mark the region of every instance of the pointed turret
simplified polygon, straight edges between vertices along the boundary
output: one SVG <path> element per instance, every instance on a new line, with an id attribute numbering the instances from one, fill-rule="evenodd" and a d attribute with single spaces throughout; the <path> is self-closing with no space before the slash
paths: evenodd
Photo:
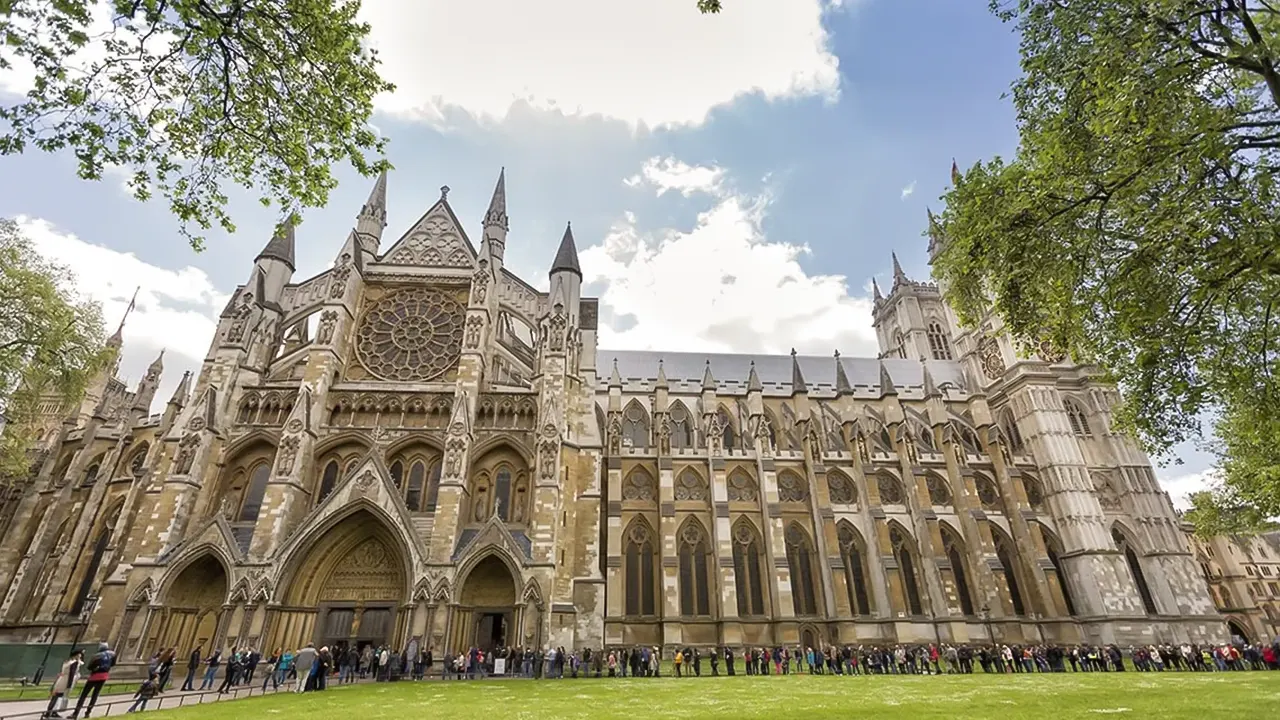
<path id="1" fill-rule="evenodd" d="M 122 316 L 115 332 L 110 336 L 106 342 L 107 346 L 118 350 L 123 345 L 123 329 L 129 316 L 136 306 L 136 299 L 141 286 L 136 287 L 130 302 Z"/>
<path id="2" fill-rule="evenodd" d="M 877 282 L 873 276 L 872 280 L 873 290 L 873 298 L 875 303 L 879 303 L 883 300 L 883 296 Z"/>
<path id="3" fill-rule="evenodd" d="M 758 392 L 762 391 L 762 384 L 757 374 L 754 361 L 751 361 L 749 375 L 747 385 L 748 392 Z"/>
<path id="4" fill-rule="evenodd" d="M 554 275 L 560 272 L 570 272 L 578 276 L 580 281 L 582 277 L 575 241 L 572 233 L 571 224 L 567 224 L 565 231 L 550 270 L 550 274 Z"/>
<path id="5" fill-rule="evenodd" d="M 931 262 L 935 258 L 938 251 L 942 245 L 942 233 L 939 221 L 927 206 L 928 230 L 929 243 L 928 248 Z"/>
<path id="6" fill-rule="evenodd" d="M 951 178 L 953 186 L 959 184 L 962 178 L 957 162 L 954 157 L 951 169 Z"/>
<path id="7" fill-rule="evenodd" d="M 839 351 L 837 349 L 834 354 L 835 362 L 835 384 L 838 395 L 848 395 L 854 393 L 849 381 L 841 360 Z"/>
<path id="8" fill-rule="evenodd" d="M 372 256 L 377 254 L 382 234 L 387 224 L 387 171 L 383 170 L 379 175 L 368 199 L 361 209 L 357 217 L 356 232 L 363 252 Z"/>
<path id="9" fill-rule="evenodd" d="M 609 388 L 622 388 L 622 382 L 618 369 L 617 358 L 615 357 L 612 364 L 612 369 L 609 380 Z"/>
<path id="10" fill-rule="evenodd" d="M 702 389 L 707 390 L 714 390 L 717 386 L 716 381 L 712 373 L 711 365 L 709 359 L 707 359 L 704 370 L 704 374 L 702 380 Z"/>
<path id="11" fill-rule="evenodd" d="M 183 376 L 167 404 L 180 408 L 185 407 L 189 397 L 192 374 L 191 371 L 185 371 Z"/>
<path id="12" fill-rule="evenodd" d="M 655 383 L 655 388 L 661 388 L 665 389 L 669 387 L 669 383 L 666 376 L 662 359 L 660 357 L 658 364 L 658 368 L 657 377 Z"/>
<path id="13" fill-rule="evenodd" d="M 891 377 L 883 362 L 880 365 L 880 379 L 879 377 L 881 396 L 896 396 L 898 393 Z"/>
<path id="14" fill-rule="evenodd" d="M 255 259 L 255 263 L 268 259 L 281 261 L 289 268 L 290 272 L 295 271 L 295 224 L 291 217 L 280 228 Z"/>
<path id="15" fill-rule="evenodd" d="M 797 351 L 793 348 L 791 349 L 792 367 L 792 389 L 794 393 L 808 393 L 807 385 L 803 377 L 798 361 Z"/>
<path id="16" fill-rule="evenodd" d="M 902 284 L 906 284 L 910 281 L 905 274 L 896 255 L 896 252 L 891 252 L 892 258 L 894 278 L 894 288 Z"/>
<path id="17" fill-rule="evenodd" d="M 923 369 L 923 385 L 924 395 L 926 398 L 941 397 L 942 394 L 936 385 L 931 373 L 928 367 L 927 363 L 922 363 Z"/>
<path id="18" fill-rule="evenodd" d="M 484 227 L 496 227 L 506 231 L 510 228 L 507 212 L 505 186 L 505 167 L 500 170 L 500 174 L 493 192 L 490 203 L 484 218 Z"/>

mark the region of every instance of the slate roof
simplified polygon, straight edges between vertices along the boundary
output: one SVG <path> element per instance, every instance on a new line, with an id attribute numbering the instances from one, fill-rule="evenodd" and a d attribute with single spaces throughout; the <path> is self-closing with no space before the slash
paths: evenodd
<path id="1" fill-rule="evenodd" d="M 766 394 L 791 394 L 793 389 L 793 357 L 789 355 L 765 355 L 618 350 L 600 349 L 597 353 L 597 372 L 602 388 L 606 387 L 615 360 L 624 386 L 652 386 L 657 378 L 659 359 L 663 364 L 663 370 L 673 392 L 700 390 L 708 362 L 719 394 L 745 394 L 752 362 Z M 961 388 L 966 386 L 962 365 L 959 361 L 887 359 L 839 357 L 840 362 L 852 388 L 880 388 L 880 366 L 885 368 L 896 387 L 923 387 L 925 364 L 940 389 L 949 384 Z M 797 355 L 795 359 L 810 394 L 836 394 L 836 357 Z"/>

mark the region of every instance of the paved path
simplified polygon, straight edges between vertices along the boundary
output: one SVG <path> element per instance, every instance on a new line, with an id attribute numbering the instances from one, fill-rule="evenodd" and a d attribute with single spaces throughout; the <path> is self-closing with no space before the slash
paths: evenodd
<path id="1" fill-rule="evenodd" d="M 148 702 L 148 710 L 230 700 L 262 695 L 260 680 L 249 685 L 242 685 L 221 696 L 212 691 L 198 691 L 186 692 L 170 690 Z M 0 720 L 33 720 L 41 715 L 48 706 L 48 695 L 41 699 L 6 701 L 0 702 Z M 132 701 L 132 693 L 100 696 L 94 710 L 93 717 L 124 715 Z M 83 686 L 78 684 L 68 702 L 68 710 L 61 714 L 67 718 L 79 697 L 79 689 Z M 281 684 L 279 692 L 290 690 L 295 686 L 293 681 Z M 276 692 L 268 688 L 267 695 Z M 373 681 L 369 679 L 356 683 Z"/>

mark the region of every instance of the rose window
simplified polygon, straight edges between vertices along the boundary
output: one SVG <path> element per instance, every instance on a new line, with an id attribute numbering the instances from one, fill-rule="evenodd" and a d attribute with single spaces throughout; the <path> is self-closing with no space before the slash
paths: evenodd
<path id="1" fill-rule="evenodd" d="M 464 308 L 453 298 L 438 291 L 422 288 L 414 288 L 394 292 L 375 302 L 363 317 L 358 334 L 357 351 L 364 366 L 379 379 L 394 381 L 425 381 L 437 378 L 456 365 L 462 345 Z"/>

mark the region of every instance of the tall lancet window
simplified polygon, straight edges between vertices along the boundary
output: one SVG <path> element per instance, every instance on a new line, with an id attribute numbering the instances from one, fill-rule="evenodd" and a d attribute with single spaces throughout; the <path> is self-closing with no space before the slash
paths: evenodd
<path id="1" fill-rule="evenodd" d="M 927 336 L 932 358 L 936 360 L 948 360 L 952 359 L 952 353 L 949 341 L 945 332 L 941 324 L 935 321 L 929 323 L 927 331 Z"/>
<path id="2" fill-rule="evenodd" d="M 817 614 L 816 586 L 814 581 L 813 550 L 807 534 L 798 524 L 794 523 L 786 531 L 786 550 L 791 582 L 793 608 L 796 616 L 809 616 Z"/>
<path id="3" fill-rule="evenodd" d="M 625 591 L 625 613 L 630 616 L 656 616 L 656 582 L 654 537 L 646 522 L 637 518 L 631 524 L 626 536 L 626 546 L 624 550 Z"/>
<path id="4" fill-rule="evenodd" d="M 678 554 L 681 616 L 710 616 L 709 587 L 709 545 L 705 531 L 697 521 L 690 517 L 681 529 L 679 536 L 679 549 Z"/>

